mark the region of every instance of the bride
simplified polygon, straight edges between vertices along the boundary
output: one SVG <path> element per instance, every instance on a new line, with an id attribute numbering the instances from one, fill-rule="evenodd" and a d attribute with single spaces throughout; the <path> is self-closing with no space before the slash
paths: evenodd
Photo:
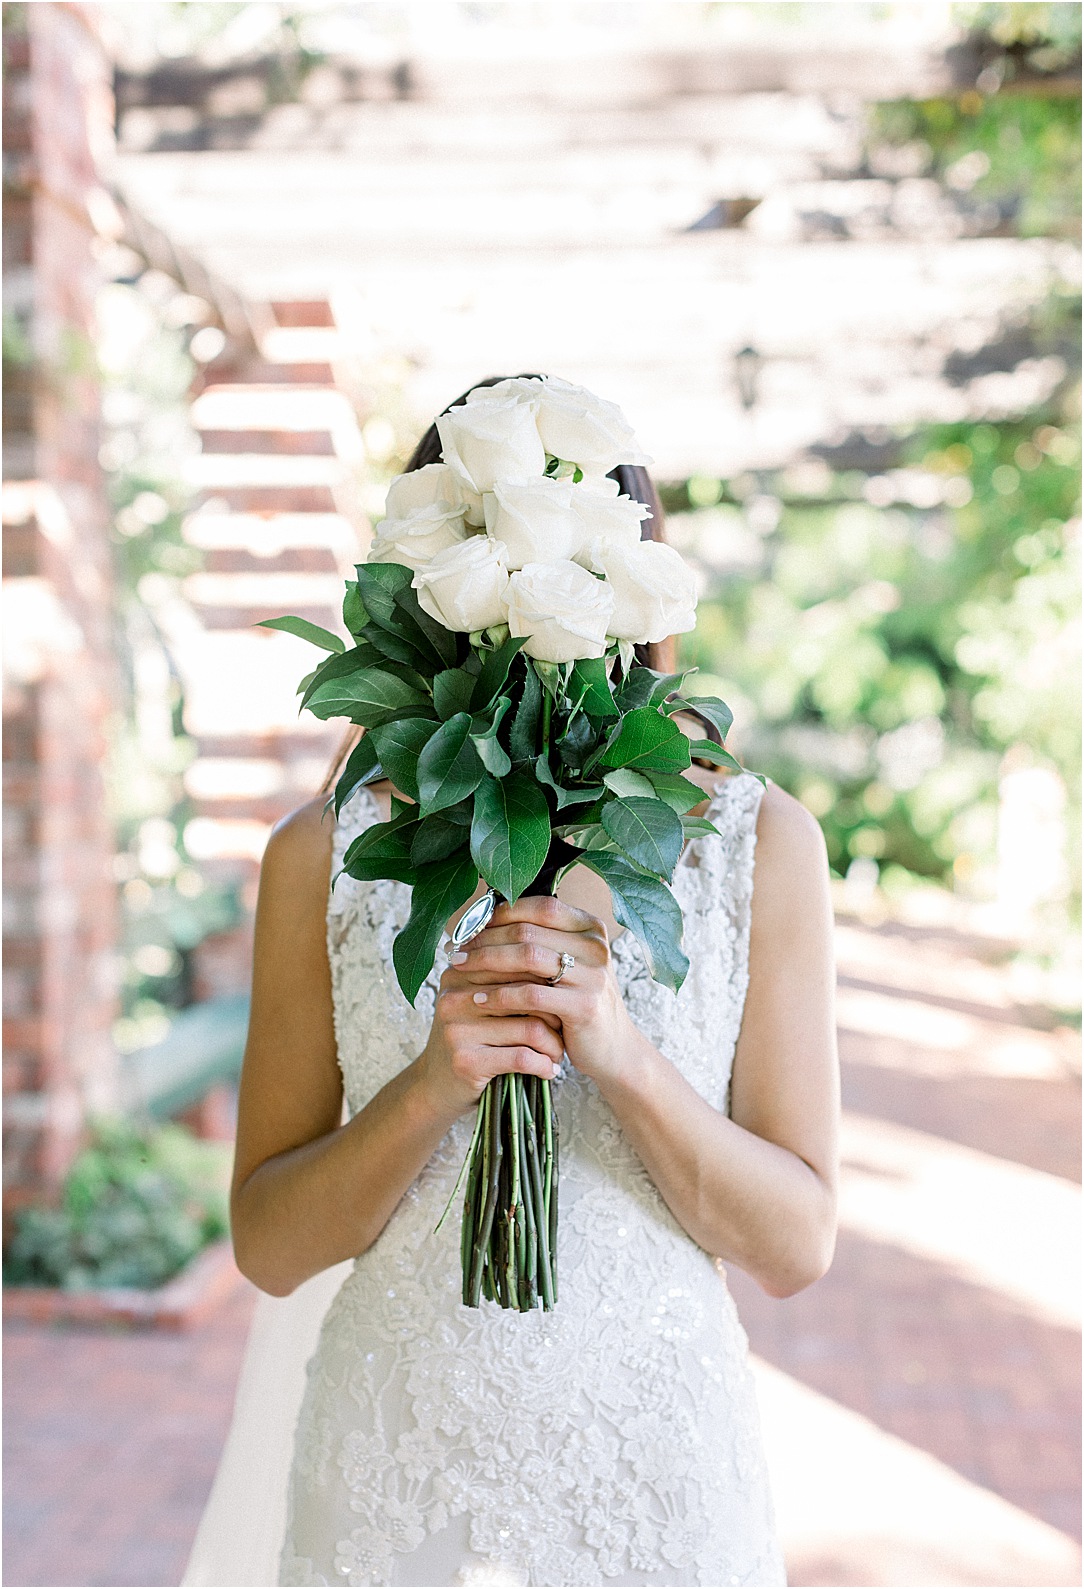
<path id="1" fill-rule="evenodd" d="M 650 979 L 639 944 L 616 924 L 605 883 L 582 866 L 567 873 L 556 900 L 529 898 L 501 908 L 460 953 L 444 946 L 412 1009 L 391 972 L 391 945 L 410 908 L 405 885 L 335 877 L 351 840 L 390 813 L 388 784 L 357 791 L 334 824 L 319 798 L 278 825 L 265 852 L 257 916 L 251 1025 L 241 1086 L 232 1229 L 239 1266 L 262 1291 L 239 1389 L 233 1428 L 185 1581 L 192 1584 L 782 1585 L 784 1581 L 744 1334 L 726 1285 L 724 1265 L 737 1264 L 775 1298 L 791 1295 L 826 1272 L 834 1246 L 838 1099 L 828 874 L 820 829 L 803 808 L 773 784 L 692 767 L 718 835 L 691 840 L 674 875 L 691 969 L 677 996 Z M 469 1143 L 476 1102 L 490 1077 L 511 1070 L 553 1079 L 561 1139 L 561 1290 L 556 1310 L 523 1315 L 459 1301 L 459 1199 L 436 1233 Z M 661 537 L 662 510 L 645 470 L 621 466 L 620 487 L 651 507 L 650 532 Z M 441 443 L 431 428 L 408 468 L 434 461 Z M 666 668 L 668 645 L 641 659 Z"/>

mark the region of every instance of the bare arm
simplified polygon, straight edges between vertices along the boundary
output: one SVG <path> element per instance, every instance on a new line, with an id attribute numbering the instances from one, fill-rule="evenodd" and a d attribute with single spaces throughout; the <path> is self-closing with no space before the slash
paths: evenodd
<path id="1" fill-rule="evenodd" d="M 466 997 L 501 1015 L 516 1010 L 560 1015 L 569 1056 L 601 1089 L 668 1206 L 686 1231 L 706 1250 L 749 1271 L 770 1295 L 788 1296 L 824 1274 L 834 1250 L 839 1086 L 834 1024 L 831 915 L 823 840 L 813 818 L 784 792 L 770 786 L 760 809 L 750 952 L 750 985 L 735 1058 L 730 1118 L 711 1106 L 629 1021 L 613 978 L 605 933 L 596 919 L 559 902 L 534 899 L 501 909 L 458 970 Z M 576 954 L 577 965 L 556 988 L 522 978 L 552 975 L 562 948 Z"/>
<path id="2" fill-rule="evenodd" d="M 284 1296 L 307 1278 L 370 1247 L 456 1118 L 474 1105 L 489 1076 L 513 1069 L 551 1077 L 562 1050 L 554 1026 L 538 1018 L 511 1018 L 498 1025 L 473 1018 L 454 1020 L 441 1000 L 426 1049 L 345 1125 L 341 1125 L 342 1087 L 337 1061 L 325 927 L 331 848 L 330 822 L 321 821 L 322 801 L 314 801 L 280 825 L 272 835 L 263 864 L 256 921 L 252 1009 L 240 1089 L 238 1133 L 231 1204 L 234 1247 L 240 1269 L 264 1291 Z"/>

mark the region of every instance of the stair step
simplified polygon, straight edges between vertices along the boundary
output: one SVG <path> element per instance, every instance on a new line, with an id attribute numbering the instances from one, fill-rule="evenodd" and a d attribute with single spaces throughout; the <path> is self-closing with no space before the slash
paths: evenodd
<path id="1" fill-rule="evenodd" d="M 262 742 L 267 746 L 276 736 L 287 735 L 289 741 L 308 741 L 308 756 L 320 755 L 321 748 L 337 743 L 338 733 L 308 713 L 298 716 L 297 684 L 318 663 L 320 654 L 315 648 L 291 635 L 252 627 L 254 619 L 288 611 L 283 605 L 269 605 L 263 612 L 249 609 L 231 629 L 209 626 L 177 647 L 179 668 L 185 681 L 185 728 L 198 741 L 213 739 L 228 752 L 245 753 L 246 743 Z M 312 609 L 312 620 L 331 627 L 335 616 L 325 604 Z"/>
<path id="2" fill-rule="evenodd" d="M 318 546 L 290 546 L 269 555 L 265 550 L 255 553 L 243 548 L 224 548 L 205 550 L 203 562 L 203 572 L 216 575 L 245 575 L 255 577 L 273 576 L 285 579 L 309 574 L 320 575 L 334 574 L 342 588 L 341 560 L 330 548 Z"/>
<path id="3" fill-rule="evenodd" d="M 277 515 L 292 514 L 333 515 L 337 507 L 332 487 L 319 485 L 263 486 L 246 486 L 216 487 L 208 497 L 208 505 L 213 504 L 217 510 L 225 509 L 242 514 L 257 514 Z"/>
<path id="4" fill-rule="evenodd" d="M 288 549 L 323 548 L 357 559 L 361 554 L 358 537 L 350 521 L 336 513 L 306 512 L 230 513 L 203 509 L 192 514 L 184 521 L 183 534 L 187 543 L 207 551 L 235 549 L 257 557 L 276 557 Z"/>
<path id="5" fill-rule="evenodd" d="M 243 729 L 227 735 L 203 734 L 195 737 L 200 761 L 257 761 L 270 760 L 287 770 L 288 778 L 300 778 L 304 772 L 315 775 L 318 765 L 322 766 L 319 744 L 314 743 L 317 737 L 305 723 L 315 723 L 330 746 L 337 747 L 345 736 L 345 725 L 339 723 L 321 724 L 307 714 L 296 716 L 296 696 L 294 714 L 288 722 L 264 733 L 254 734 Z M 315 782 L 322 781 L 322 772 Z"/>
<path id="6" fill-rule="evenodd" d="M 337 390 L 246 383 L 206 384 L 192 405 L 191 416 L 196 429 L 243 430 L 251 427 L 263 430 L 294 431 L 334 430 L 337 426 L 354 420 L 353 410 L 348 400 Z"/>
<path id="7" fill-rule="evenodd" d="M 259 454 L 325 456 L 334 455 L 335 450 L 331 436 L 328 431 L 276 429 L 206 429 L 196 423 L 196 428 L 200 435 L 203 455 L 254 455 Z"/>
<path id="8" fill-rule="evenodd" d="M 335 323 L 330 305 L 326 299 L 304 301 L 274 301 L 269 305 L 279 326 L 292 327 L 332 327 Z"/>
<path id="9" fill-rule="evenodd" d="M 228 607 L 239 609 L 260 609 L 268 616 L 305 607 L 338 613 L 342 606 L 343 582 L 339 572 L 261 572 L 200 572 L 187 576 L 183 586 L 186 599 L 197 607 L 205 609 Z"/>
<path id="10" fill-rule="evenodd" d="M 314 456 L 310 454 L 277 454 L 272 452 L 197 454 L 187 461 L 185 472 L 188 482 L 197 489 L 213 490 L 252 486 L 283 487 L 334 486 L 343 479 L 343 464 L 334 456 Z"/>
<path id="11" fill-rule="evenodd" d="M 344 349 L 342 333 L 335 327 L 308 327 L 281 326 L 267 328 L 260 337 L 260 353 L 270 362 L 284 366 L 309 365 L 320 361 L 329 366 L 333 360 L 342 356 Z"/>
<path id="12" fill-rule="evenodd" d="M 321 359 L 285 364 L 248 353 L 239 356 L 231 351 L 207 365 L 204 372 L 204 385 L 252 385 L 291 386 L 311 392 L 328 389 L 335 383 L 331 363 Z"/>

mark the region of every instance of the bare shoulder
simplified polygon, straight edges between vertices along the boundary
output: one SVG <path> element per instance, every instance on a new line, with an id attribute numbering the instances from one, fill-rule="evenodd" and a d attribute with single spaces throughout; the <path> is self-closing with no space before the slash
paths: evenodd
<path id="1" fill-rule="evenodd" d="M 262 868 L 262 886 L 282 885 L 295 889 L 318 888 L 326 892 L 330 872 L 334 821 L 333 813 L 326 810 L 326 797 L 322 795 L 309 801 L 279 821 L 273 828 L 265 850 Z"/>
<path id="2" fill-rule="evenodd" d="M 819 823 L 800 802 L 776 784 L 768 782 L 761 800 L 757 823 L 757 849 L 758 865 L 767 862 L 784 866 L 796 863 L 821 866 L 826 862 L 826 847 Z"/>
<path id="3" fill-rule="evenodd" d="M 768 934 L 775 940 L 791 942 L 811 929 L 818 938 L 830 932 L 831 912 L 828 859 L 824 838 L 817 820 L 799 801 L 775 784 L 767 784 L 758 812 L 753 911 L 753 938 Z"/>

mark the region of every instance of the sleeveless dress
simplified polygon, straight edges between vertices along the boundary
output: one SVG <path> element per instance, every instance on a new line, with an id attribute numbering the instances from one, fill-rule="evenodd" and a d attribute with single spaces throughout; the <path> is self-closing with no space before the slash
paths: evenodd
<path id="1" fill-rule="evenodd" d="M 784 1585 L 785 1576 L 776 1533 L 746 1339 L 721 1268 L 675 1221 L 596 1087 L 565 1059 L 554 1092 L 560 1131 L 559 1297 L 554 1311 L 516 1314 L 489 1302 L 473 1310 L 460 1303 L 460 1190 L 439 1234 L 434 1234 L 469 1146 L 474 1111 L 458 1121 L 406 1194 L 376 1243 L 357 1259 L 328 1311 L 309 1373 L 297 1429 L 279 1581 L 283 1585 Z M 691 971 L 677 996 L 651 980 L 638 942 L 626 931 L 612 945 L 616 974 L 632 1020 L 713 1106 L 725 1111 L 746 992 L 756 819 L 763 786 L 747 773 L 724 782 L 708 809 L 721 833 L 690 842 L 675 874 Z M 348 1108 L 354 1114 L 424 1048 L 447 944 L 412 1010 L 399 990 L 392 970 L 391 943 L 409 913 L 409 890 L 398 882 L 358 882 L 343 874 L 333 886 L 327 922 L 336 1030 Z M 335 838 L 334 877 L 347 844 L 378 817 L 373 796 L 363 789 L 343 809 Z"/>

